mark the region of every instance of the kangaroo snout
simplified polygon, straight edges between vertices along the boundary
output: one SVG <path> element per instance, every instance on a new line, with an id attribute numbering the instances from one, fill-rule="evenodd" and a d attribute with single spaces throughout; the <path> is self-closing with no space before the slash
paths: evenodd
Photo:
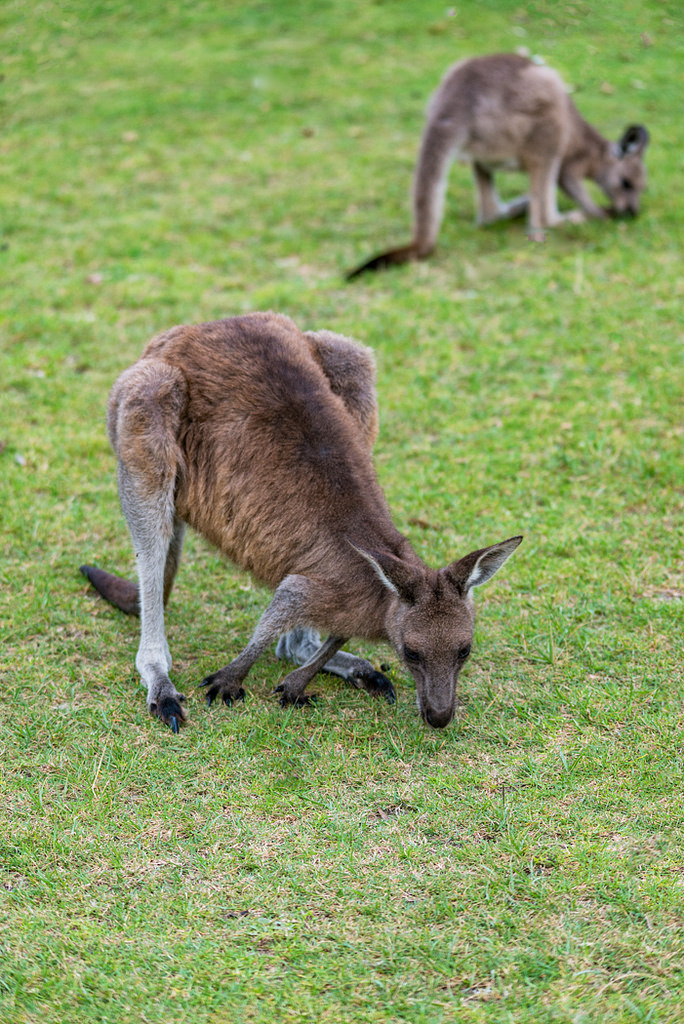
<path id="1" fill-rule="evenodd" d="M 621 208 L 620 207 L 614 208 L 614 216 L 619 219 L 633 219 L 638 215 L 639 211 L 638 205 L 628 205 Z"/>
<path id="2" fill-rule="evenodd" d="M 433 728 L 438 729 L 442 729 L 448 726 L 454 717 L 455 707 L 437 709 L 428 707 L 420 710 L 424 721 Z"/>
<path id="3" fill-rule="evenodd" d="M 424 722 L 435 729 L 444 729 L 450 724 L 455 715 L 456 708 L 458 704 L 457 689 L 458 671 L 440 680 L 433 677 L 431 680 L 416 680 L 416 699 L 419 712 Z"/>
<path id="4" fill-rule="evenodd" d="M 456 690 L 459 671 L 448 672 L 440 677 L 436 675 L 429 678 L 418 678 L 415 670 L 413 673 L 416 680 L 416 702 L 421 717 L 425 723 L 435 729 L 444 729 L 450 724 L 454 717 L 458 701 Z"/>

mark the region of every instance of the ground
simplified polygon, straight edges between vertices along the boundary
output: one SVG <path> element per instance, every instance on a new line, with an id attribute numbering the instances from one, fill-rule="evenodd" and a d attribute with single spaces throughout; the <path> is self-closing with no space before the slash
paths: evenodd
<path id="1" fill-rule="evenodd" d="M 0 14 L 3 34 L 0 461 L 1 797 L 0 1019 L 15 1022 L 383 1022 L 566 1022 L 680 1021 L 683 959 L 682 475 L 682 216 L 681 12 L 674 2 L 418 4 L 292 3 L 8 2 Z M 445 732 L 431 732 L 418 720 L 412 683 L 386 647 L 352 646 L 377 664 L 388 661 L 399 700 L 394 707 L 322 678 L 316 707 L 283 711 L 271 693 L 284 669 L 271 655 L 251 673 L 245 705 L 207 709 L 195 685 L 241 649 L 269 596 L 192 536 L 167 613 L 174 682 L 188 695 L 189 725 L 176 737 L 148 715 L 134 667 L 138 623 L 100 602 L 77 570 L 86 561 L 132 576 L 135 571 L 104 424 L 107 390 L 152 334 L 171 325 L 270 308 L 289 314 L 305 329 L 327 328 L 355 336 L 376 350 L 381 421 L 375 461 L 397 522 L 431 566 L 521 532 L 526 540 L 499 576 L 478 593 L 478 629 L 456 722 Z M 542 56 L 563 74 L 582 113 L 611 139 L 631 123 L 645 123 L 652 135 L 642 216 L 634 221 L 565 225 L 534 246 L 520 222 L 478 230 L 468 168 L 453 167 L 439 247 L 430 260 L 345 284 L 343 273 L 374 252 L 409 240 L 409 184 L 426 102 L 448 64 L 467 55 L 521 48 Z"/>

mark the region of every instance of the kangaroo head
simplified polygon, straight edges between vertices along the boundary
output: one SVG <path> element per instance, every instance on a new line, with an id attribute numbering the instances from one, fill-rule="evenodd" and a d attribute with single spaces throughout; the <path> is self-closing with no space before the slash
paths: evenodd
<path id="1" fill-rule="evenodd" d="M 639 211 L 641 195 L 646 185 L 646 174 L 643 158 L 644 153 L 648 145 L 650 137 L 646 128 L 640 125 L 633 125 L 626 128 L 620 140 L 611 146 L 611 156 L 600 183 L 611 201 L 613 213 L 619 216 L 635 216 Z"/>
<path id="2" fill-rule="evenodd" d="M 416 682 L 418 708 L 425 722 L 435 728 L 443 728 L 451 722 L 456 709 L 456 685 L 458 676 L 470 653 L 474 630 L 475 614 L 471 589 L 488 581 L 510 556 L 523 538 L 518 536 L 472 553 L 440 570 L 432 570 L 418 563 L 404 561 L 389 553 L 357 550 L 369 561 L 384 584 L 393 595 L 386 621 L 388 639 Z"/>

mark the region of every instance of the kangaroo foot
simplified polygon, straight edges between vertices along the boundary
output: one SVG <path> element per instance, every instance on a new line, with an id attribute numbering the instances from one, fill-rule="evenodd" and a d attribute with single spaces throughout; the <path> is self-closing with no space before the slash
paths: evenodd
<path id="1" fill-rule="evenodd" d="M 224 704 L 229 707 L 236 701 L 245 701 L 245 692 L 240 684 L 242 679 L 237 679 L 229 670 L 229 666 L 205 678 L 200 687 L 208 687 L 206 698 L 207 705 L 211 706 L 216 698 L 220 696 Z"/>
<path id="2" fill-rule="evenodd" d="M 185 696 L 174 691 L 174 694 L 161 695 L 157 700 L 149 701 L 148 708 L 151 714 L 159 718 L 161 722 L 170 727 L 174 734 L 178 734 L 180 725 L 187 719 L 187 714 L 185 710 L 182 706 L 185 702 Z"/>

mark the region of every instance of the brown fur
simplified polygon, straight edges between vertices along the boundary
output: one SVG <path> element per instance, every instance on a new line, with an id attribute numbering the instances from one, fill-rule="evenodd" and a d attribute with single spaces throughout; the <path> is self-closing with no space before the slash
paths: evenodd
<path id="1" fill-rule="evenodd" d="M 636 215 L 646 180 L 642 157 L 650 136 L 643 126 L 630 126 L 616 145 L 609 142 L 581 116 L 556 71 L 515 54 L 500 54 L 464 60 L 450 68 L 430 103 L 415 173 L 413 191 L 414 227 L 412 243 L 372 258 L 348 274 L 348 280 L 366 271 L 426 257 L 433 251 L 441 223 L 449 164 L 456 158 L 471 163 L 478 193 L 478 223 L 483 224 L 528 213 L 530 238 L 543 241 L 544 230 L 566 219 L 578 222 L 583 216 Z M 530 194 L 502 204 L 493 186 L 494 171 L 508 168 L 523 170 L 530 178 Z M 587 178 L 597 183 L 609 198 L 610 206 L 606 211 L 593 202 L 582 182 Z M 582 208 L 564 216 L 558 213 L 556 201 L 557 184 Z"/>
<path id="2" fill-rule="evenodd" d="M 164 635 L 162 605 L 168 597 L 180 556 L 183 523 L 187 523 L 217 546 L 227 557 L 277 592 L 244 653 L 208 680 L 210 698 L 219 695 L 229 702 L 242 695 L 241 683 L 256 657 L 279 633 L 301 625 L 325 629 L 331 636 L 326 652 L 333 655 L 349 636 L 390 641 L 403 659 L 405 645 L 420 651 L 421 666 L 408 665 L 417 680 L 421 710 L 431 725 L 446 725 L 454 713 L 456 652 L 471 645 L 474 618 L 470 587 L 486 581 L 519 543 L 519 538 L 482 550 L 440 571 L 428 569 L 394 526 L 370 457 L 378 426 L 371 351 L 330 332 L 302 333 L 290 319 L 273 313 L 258 313 L 205 324 L 172 328 L 151 340 L 138 362 L 123 373 L 113 387 L 109 404 L 109 434 L 118 459 L 121 498 L 139 562 L 142 635 L 137 665 L 148 686 L 149 707 L 172 725 L 185 715 L 166 673 L 171 664 Z M 291 673 L 283 683 L 284 700 L 298 703 L 311 676 L 323 665 L 312 661 Z M 123 592 L 129 606 L 133 599 L 117 577 L 83 568 L 96 587 L 114 604 Z"/>
<path id="3" fill-rule="evenodd" d="M 131 401 L 130 374 L 145 380 L 157 374 L 156 361 L 162 363 L 161 384 L 154 395 L 146 386 L 142 395 L 146 404 L 170 409 L 165 421 L 173 424 L 182 402 L 182 421 L 177 432 L 178 450 L 166 451 L 167 433 L 153 422 L 145 433 L 137 433 L 135 443 L 144 448 L 146 469 L 149 450 L 160 452 L 157 464 L 182 468 L 175 483 L 176 514 L 255 578 L 273 589 L 292 572 L 329 578 L 341 559 L 348 558 L 349 548 L 344 536 L 360 539 L 371 520 L 378 545 L 397 554 L 408 545 L 392 525 L 389 510 L 368 458 L 368 448 L 342 399 L 334 393 L 309 344 L 301 344 L 302 335 L 287 318 L 275 314 L 255 315 L 204 325 L 175 328 L 151 340 L 136 365 L 115 384 L 110 405 L 110 431 L 115 451 L 130 441 L 116 434 L 119 421 L 128 422 L 131 406 L 138 406 L 138 391 Z M 366 598 L 372 570 L 362 563 L 357 584 Z M 331 629 L 343 622 L 346 612 L 340 609 L 321 625 Z M 312 530 L 307 507 L 317 508 L 316 529 Z M 170 366 L 175 390 L 167 391 Z M 132 444 L 125 459 L 139 457 Z M 306 494 L 306 508 L 302 509 L 302 491 Z M 364 607 L 364 618 L 374 610 Z"/>

